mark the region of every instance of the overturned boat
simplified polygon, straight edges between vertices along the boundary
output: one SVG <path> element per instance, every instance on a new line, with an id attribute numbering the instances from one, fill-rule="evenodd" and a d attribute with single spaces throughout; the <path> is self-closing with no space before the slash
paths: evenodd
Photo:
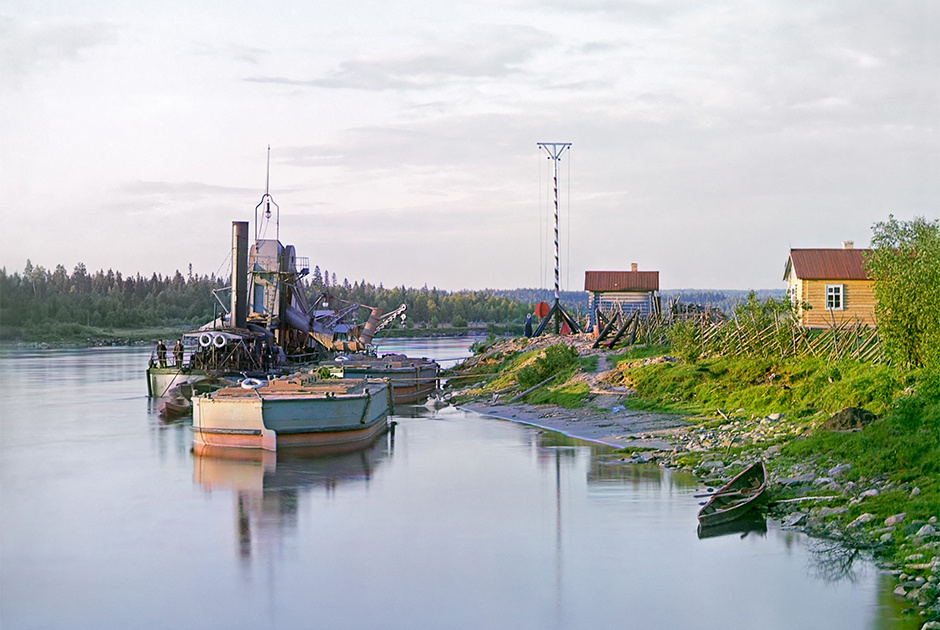
<path id="1" fill-rule="evenodd" d="M 236 386 L 223 388 L 193 398 L 193 412 L 194 452 L 199 455 L 221 449 L 259 449 L 270 451 L 293 447 L 320 448 L 325 452 L 338 452 L 363 448 L 388 429 L 388 416 L 391 411 L 391 396 L 387 381 L 380 379 L 322 379 L 311 373 L 297 373 L 292 375 L 264 381 L 248 378 Z"/>

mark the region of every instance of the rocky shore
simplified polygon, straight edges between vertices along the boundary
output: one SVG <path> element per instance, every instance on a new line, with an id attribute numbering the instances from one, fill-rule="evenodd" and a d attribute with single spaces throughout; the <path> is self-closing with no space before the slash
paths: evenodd
<path id="1" fill-rule="evenodd" d="M 594 373 L 577 375 L 589 383 L 590 395 L 586 405 L 576 409 L 511 402 L 511 394 L 481 394 L 472 386 L 453 392 L 462 402 L 459 406 L 485 415 L 539 427 L 619 449 L 611 456 L 630 462 L 657 465 L 693 472 L 705 486 L 719 487 L 756 459 L 763 459 L 769 474 L 768 516 L 780 523 L 781 528 L 799 531 L 869 555 L 898 581 L 893 595 L 910 604 L 905 613 L 924 620 L 923 630 L 940 630 L 940 525 L 937 514 L 925 520 L 909 518 L 903 510 L 886 517 L 877 515 L 885 510 L 865 506 L 878 504 L 885 494 L 916 496 L 921 489 L 883 477 L 846 479 L 852 465 L 825 457 L 797 459 L 784 455 L 782 445 L 816 429 L 815 424 L 792 420 L 779 412 L 755 419 L 743 411 L 717 411 L 718 418 L 691 418 L 628 409 L 625 404 L 632 392 L 622 387 L 611 387 L 607 362 L 601 357 Z M 854 430 L 869 419 L 861 412 L 832 418 L 827 429 Z M 582 355 L 591 354 L 587 343 L 578 343 Z M 667 356 L 653 360 L 672 361 Z"/>

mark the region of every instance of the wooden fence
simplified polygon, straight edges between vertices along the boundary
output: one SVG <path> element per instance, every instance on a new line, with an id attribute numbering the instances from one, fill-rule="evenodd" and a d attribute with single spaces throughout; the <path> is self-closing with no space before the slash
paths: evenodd
<path id="1" fill-rule="evenodd" d="M 737 317 L 724 321 L 714 321 L 706 316 L 674 318 L 669 314 L 632 317 L 618 326 L 610 326 L 607 335 L 602 332 L 594 346 L 605 345 L 609 348 L 626 345 L 643 344 L 649 345 L 684 344 L 687 354 L 700 357 L 725 356 L 741 356 L 766 358 L 815 357 L 831 362 L 843 360 L 854 360 L 877 363 L 887 362 L 877 331 L 858 322 L 850 324 L 838 324 L 823 330 L 807 330 L 790 317 L 782 316 L 762 325 L 752 321 L 743 321 Z M 683 334 L 676 334 L 674 327 L 684 327 Z"/>

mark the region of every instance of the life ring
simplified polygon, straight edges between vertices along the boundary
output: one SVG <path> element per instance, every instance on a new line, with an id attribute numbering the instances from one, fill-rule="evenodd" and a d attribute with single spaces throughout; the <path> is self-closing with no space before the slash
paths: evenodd
<path id="1" fill-rule="evenodd" d="M 260 387 L 264 384 L 261 380 L 254 378 L 245 378 L 241 383 L 241 387 L 245 389 L 256 389 Z"/>
<path id="2" fill-rule="evenodd" d="M 223 348 L 226 344 L 226 339 L 224 335 L 218 334 L 220 335 L 215 336 L 213 340 L 213 344 L 218 348 Z"/>
<path id="3" fill-rule="evenodd" d="M 209 333 L 202 333 L 199 338 L 199 344 L 203 347 L 207 347 L 211 345 L 213 341 L 213 336 Z"/>

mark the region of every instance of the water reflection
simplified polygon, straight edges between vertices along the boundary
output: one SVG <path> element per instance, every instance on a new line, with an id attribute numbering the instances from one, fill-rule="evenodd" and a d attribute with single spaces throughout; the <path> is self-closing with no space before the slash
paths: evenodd
<path id="1" fill-rule="evenodd" d="M 256 450 L 218 449 L 210 455 L 193 455 L 193 481 L 208 492 L 231 491 L 235 496 L 235 527 L 240 558 L 246 562 L 267 547 L 277 547 L 284 534 L 297 528 L 300 497 L 304 494 L 320 490 L 329 495 L 334 495 L 339 487 L 346 484 L 368 484 L 377 468 L 391 456 L 394 450 L 394 431 L 390 431 L 367 448 L 349 453 L 325 456 L 296 449 L 278 452 Z"/>
<path id="2" fill-rule="evenodd" d="M 766 536 L 767 532 L 767 520 L 760 514 L 755 512 L 751 512 L 733 521 L 716 525 L 706 526 L 699 524 L 697 534 L 699 539 L 709 538 L 732 535 L 737 535 L 742 539 L 754 535 L 762 537 Z"/>
<path id="3" fill-rule="evenodd" d="M 892 596 L 892 581 L 861 556 L 840 555 L 841 549 L 812 554 L 812 540 L 768 521 L 765 532 L 697 538 L 695 479 L 683 473 L 618 462 L 604 449 L 538 430 L 451 409 L 398 408 L 396 432 L 364 453 L 324 459 L 258 453 L 248 461 L 192 456 L 189 423 L 162 424 L 147 400 L 144 376 L 149 350 L 123 349 L 4 354 L 0 380 L 0 523 L 0 608 L 3 628 L 161 627 L 178 620 L 192 627 L 287 627 L 568 628 L 621 626 L 665 628 L 825 628 L 834 630 L 920 627 Z"/>
<path id="4" fill-rule="evenodd" d="M 855 583 L 858 577 L 855 567 L 857 561 L 871 559 L 862 550 L 856 547 L 847 547 L 844 542 L 829 539 L 811 538 L 807 547 L 810 554 L 809 558 L 814 577 L 827 582 L 836 582 L 844 580 Z"/>

